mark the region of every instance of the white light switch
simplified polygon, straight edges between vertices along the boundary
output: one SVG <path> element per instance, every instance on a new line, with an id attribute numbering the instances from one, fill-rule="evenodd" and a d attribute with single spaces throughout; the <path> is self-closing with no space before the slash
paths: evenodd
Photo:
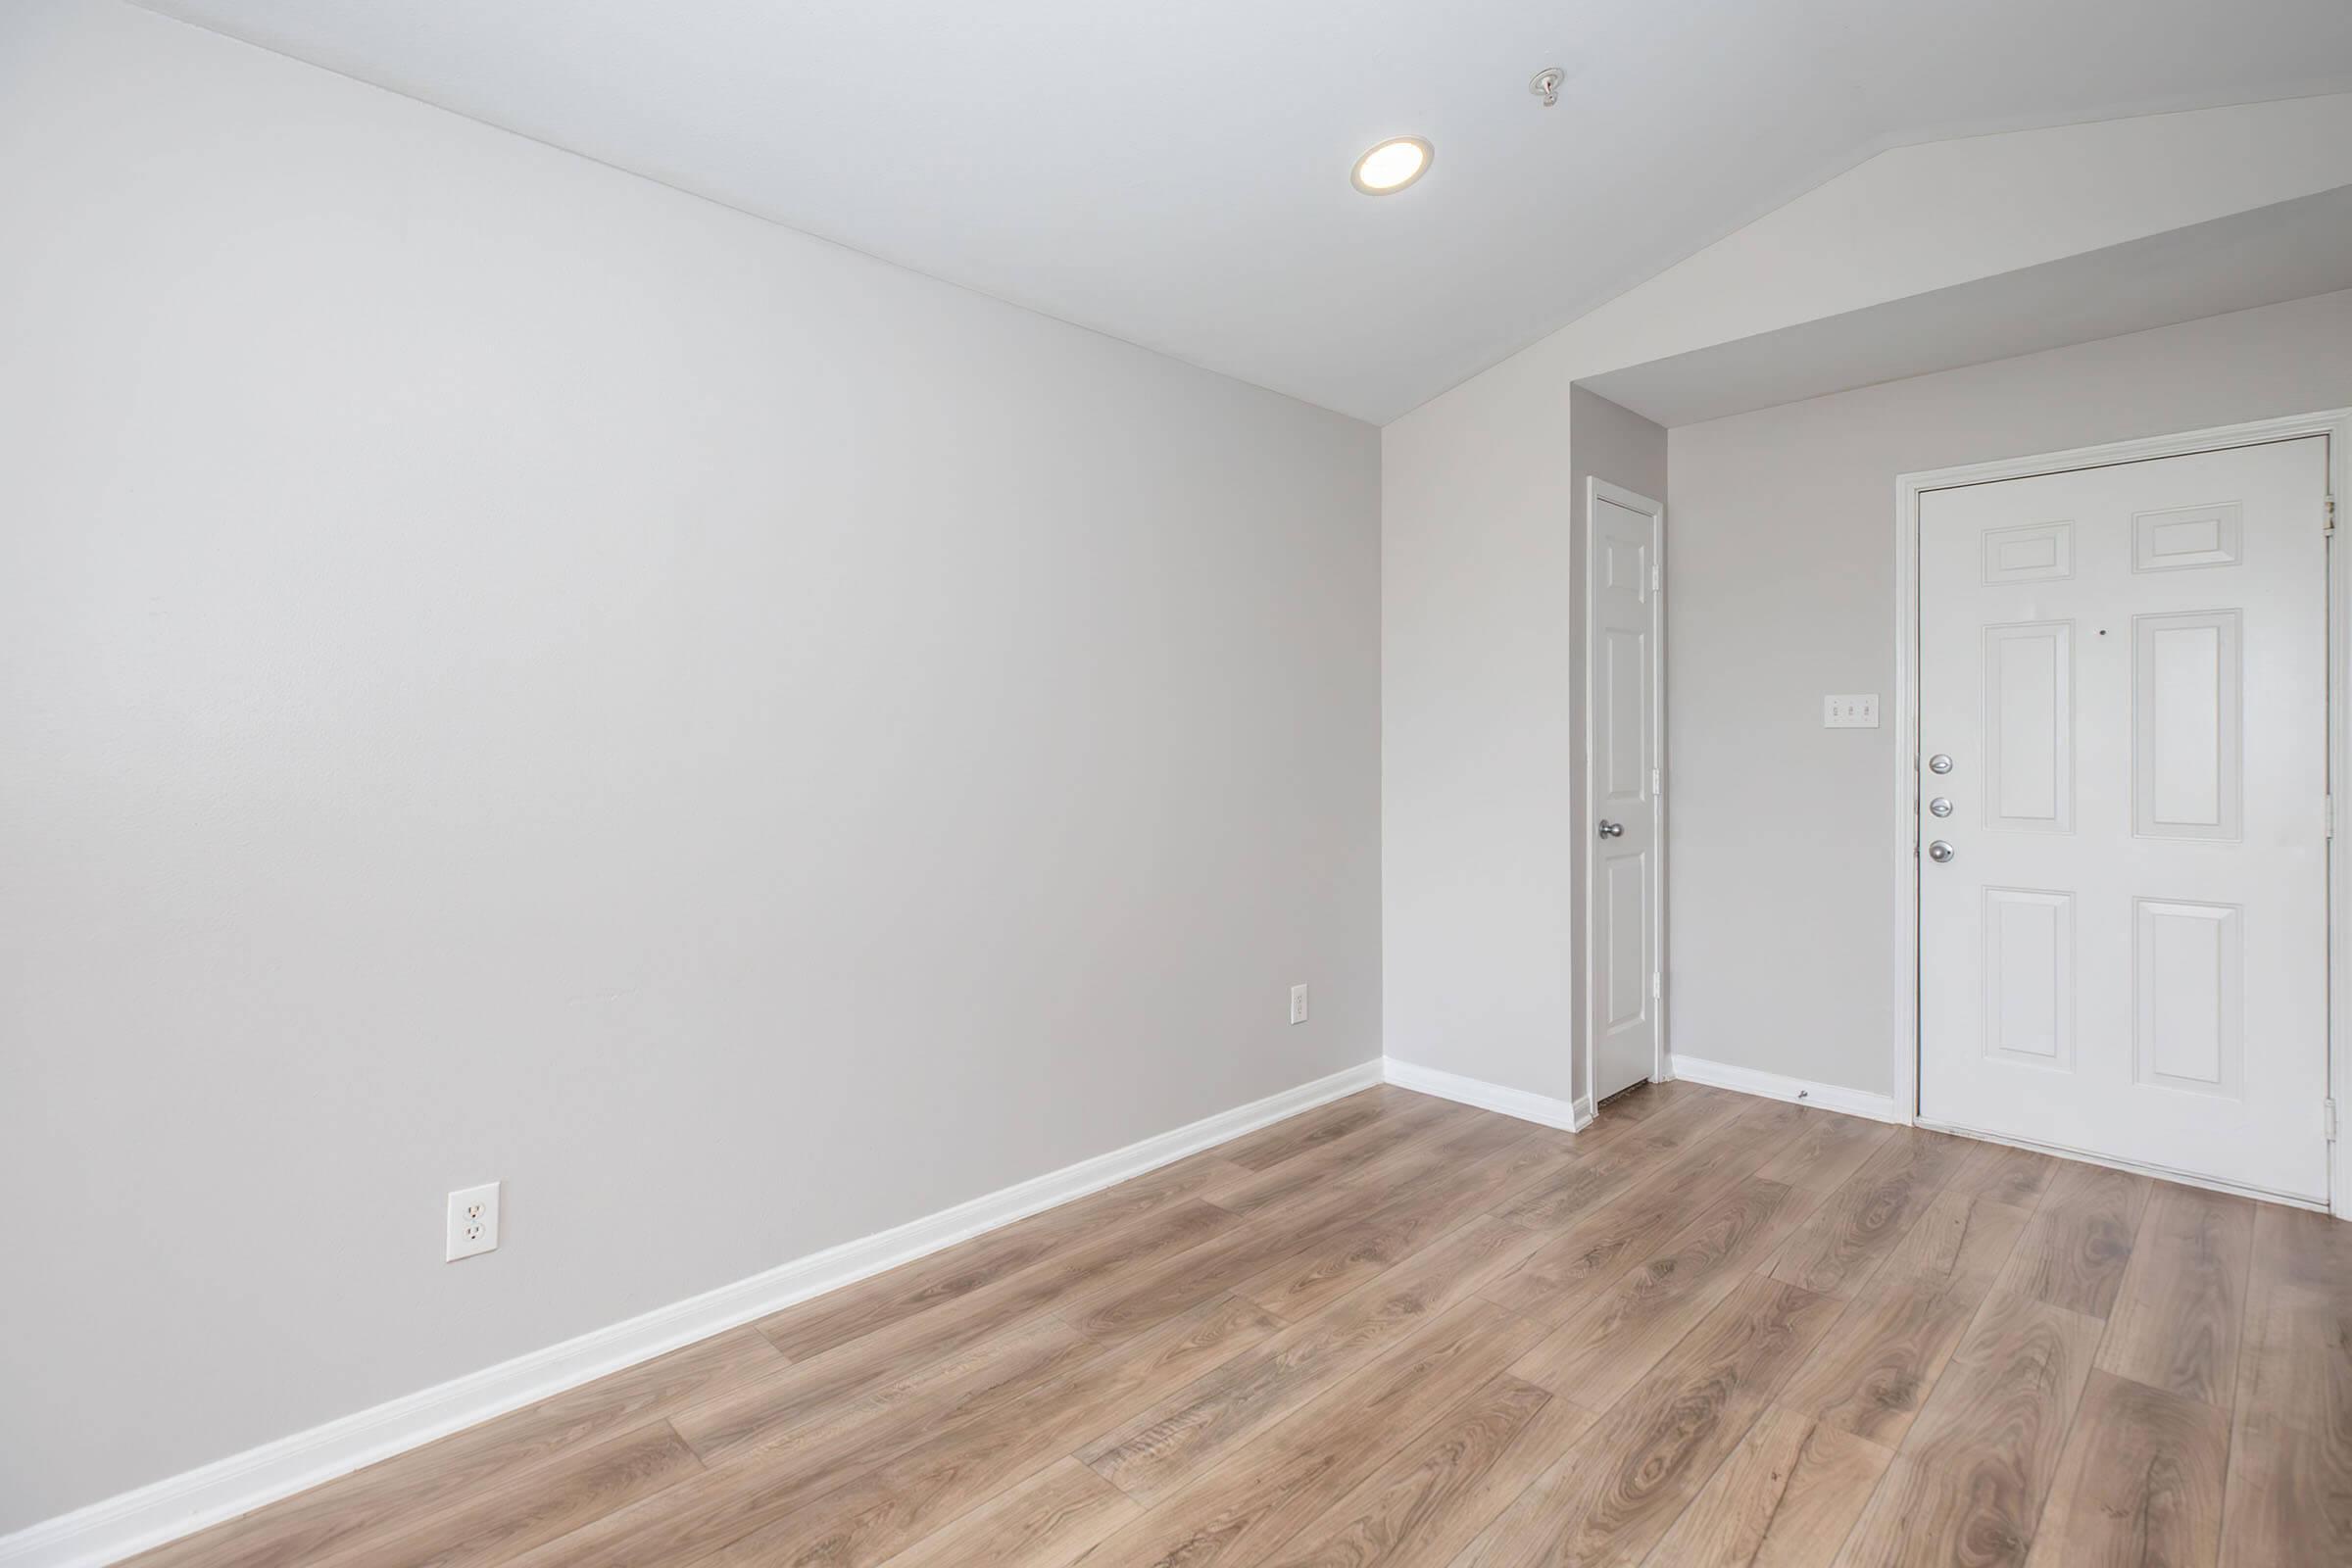
<path id="1" fill-rule="evenodd" d="M 1824 699 L 1823 725 L 1827 728 L 1879 728 L 1879 698 L 1877 694 L 1827 695 Z"/>

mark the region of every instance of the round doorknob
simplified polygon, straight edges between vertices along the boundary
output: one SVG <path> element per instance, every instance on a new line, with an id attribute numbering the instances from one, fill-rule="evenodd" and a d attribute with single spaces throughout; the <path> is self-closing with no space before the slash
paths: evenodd
<path id="1" fill-rule="evenodd" d="M 1937 840 L 1931 843 L 1928 848 L 1929 858 L 1937 863 L 1946 863 L 1954 858 L 1956 852 L 1948 842 Z"/>
<path id="2" fill-rule="evenodd" d="M 1604 839 L 1610 839 L 1622 837 L 1625 831 L 1624 824 L 1603 819 L 1598 824 L 1598 836 Z"/>
<path id="3" fill-rule="evenodd" d="M 1930 813 L 1939 818 L 1946 818 L 1953 814 L 1954 808 L 1953 803 L 1946 797 L 1936 797 L 1927 804 Z"/>
<path id="4" fill-rule="evenodd" d="M 1945 754 L 1936 754 L 1929 759 L 1928 766 L 1931 771 L 1938 775 L 1944 775 L 1952 772 L 1954 765 L 1952 758 Z"/>

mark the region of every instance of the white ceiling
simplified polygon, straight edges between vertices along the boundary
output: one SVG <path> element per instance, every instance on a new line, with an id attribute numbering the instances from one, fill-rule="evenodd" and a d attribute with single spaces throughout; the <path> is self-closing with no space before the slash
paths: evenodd
<path id="1" fill-rule="evenodd" d="M 153 8 L 538 138 L 912 268 L 1346 413 L 1384 422 L 1883 147 L 1974 132 L 2352 88 L 2352 4 L 2337 0 L 147 0 Z M 1392 198 L 1358 196 L 1347 175 L 1361 149 L 1398 132 L 1431 138 L 1437 161 L 1420 184 Z M 1570 73 L 1561 105 L 1546 112 L 1525 89 L 1530 74 L 1554 63 Z"/>
<path id="2" fill-rule="evenodd" d="M 1608 372 L 1581 384 L 1665 426 L 1678 426 L 1895 379 L 2019 356 L 2352 287 L 2352 185 L 1975 280 Z"/>

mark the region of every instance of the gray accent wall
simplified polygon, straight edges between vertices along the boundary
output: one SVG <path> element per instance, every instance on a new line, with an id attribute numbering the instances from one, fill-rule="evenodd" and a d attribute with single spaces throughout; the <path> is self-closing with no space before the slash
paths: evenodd
<path id="1" fill-rule="evenodd" d="M 607 1325 L 1379 1056 L 1379 434 L 1371 427 L 1013 308 L 351 80 L 124 6 L 29 0 L 0 18 L 0 1533 Z M 504 1179 L 504 1246 L 455 1266 L 442 1262 L 444 1194 Z M 1286 1024 L 1297 982 L 1312 986 L 1311 1021 Z"/>
<path id="2" fill-rule="evenodd" d="M 1671 1049 L 1690 1055 L 1876 1094 L 1888 1094 L 1902 1008 L 1892 915 L 1898 859 L 1893 769 L 1895 484 L 1897 474 L 2352 405 L 2352 292 L 2340 292 L 1838 394 L 1671 430 L 1669 434 L 1668 618 Z M 1878 691 L 1889 728 L 1830 731 L 1820 727 L 1824 694 Z"/>

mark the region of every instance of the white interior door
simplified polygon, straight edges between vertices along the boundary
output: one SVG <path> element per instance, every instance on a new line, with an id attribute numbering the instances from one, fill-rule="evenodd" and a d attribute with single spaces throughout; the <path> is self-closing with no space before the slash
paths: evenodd
<path id="1" fill-rule="evenodd" d="M 2325 1200 L 2328 1021 L 2326 440 L 2317 437 L 1929 492 L 1920 499 L 1920 1109 L 1925 1120 L 2133 1162 L 2300 1200 Z"/>
<path id="2" fill-rule="evenodd" d="M 1585 984 L 1590 1092 L 1595 1102 L 1653 1076 L 1660 1038 L 1660 680 L 1662 511 L 1656 503 L 1593 482 L 1588 499 L 1587 633 L 1588 795 L 1592 851 L 1588 858 Z"/>

